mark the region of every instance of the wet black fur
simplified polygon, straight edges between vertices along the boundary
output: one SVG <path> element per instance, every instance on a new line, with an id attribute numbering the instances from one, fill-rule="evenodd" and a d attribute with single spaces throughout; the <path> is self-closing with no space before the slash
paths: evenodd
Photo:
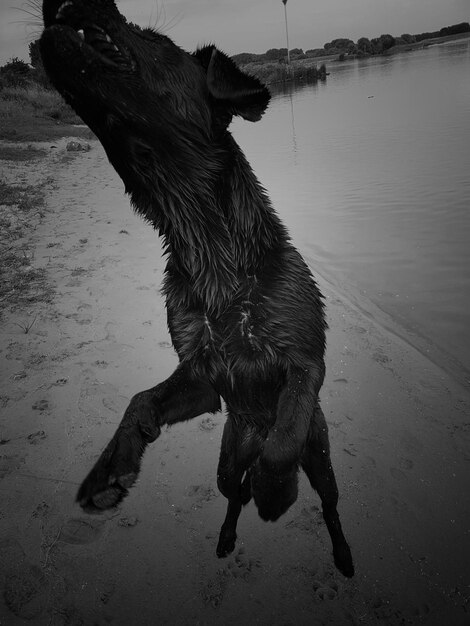
<path id="1" fill-rule="evenodd" d="M 253 122 L 260 119 L 269 102 L 269 92 L 258 80 L 241 72 L 228 57 L 211 45 L 189 55 L 160 33 L 130 27 L 110 0 L 75 0 L 60 9 L 61 1 L 45 0 L 43 8 L 45 29 L 40 42 L 44 64 L 53 83 L 100 139 L 110 160 L 124 182 L 134 208 L 160 232 L 167 256 L 163 293 L 166 300 L 169 330 L 180 364 L 170 379 L 134 396 L 116 433 L 79 489 L 77 499 L 84 508 L 106 509 L 119 503 L 136 480 L 145 446 L 157 438 L 162 426 L 220 410 L 220 397 L 226 402 L 228 417 L 224 430 L 218 473 L 218 486 L 229 502 L 216 554 L 226 556 L 235 546 L 237 520 L 242 507 L 253 497 L 263 520 L 276 520 L 296 500 L 298 467 L 302 467 L 322 500 L 324 515 L 332 540 L 336 565 L 348 577 L 354 573 L 352 561 L 336 509 L 338 494 L 330 459 L 327 426 L 317 398 L 324 379 L 325 321 L 322 296 L 305 262 L 291 243 L 287 233 L 241 151 L 227 129 L 234 114 Z"/>

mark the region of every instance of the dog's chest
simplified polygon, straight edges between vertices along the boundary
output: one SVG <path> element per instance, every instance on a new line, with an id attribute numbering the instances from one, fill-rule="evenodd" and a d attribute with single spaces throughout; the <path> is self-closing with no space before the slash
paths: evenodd
<path id="1" fill-rule="evenodd" d="M 273 338 L 267 335 L 263 322 L 264 315 L 260 307 L 249 306 L 242 304 L 235 304 L 217 318 L 195 309 L 178 310 L 169 321 L 170 332 L 174 346 L 181 360 L 190 361 L 194 369 L 207 376 L 212 377 L 221 375 L 224 370 L 234 373 L 246 373 L 254 367 L 259 369 L 259 365 L 274 357 L 274 347 Z"/>

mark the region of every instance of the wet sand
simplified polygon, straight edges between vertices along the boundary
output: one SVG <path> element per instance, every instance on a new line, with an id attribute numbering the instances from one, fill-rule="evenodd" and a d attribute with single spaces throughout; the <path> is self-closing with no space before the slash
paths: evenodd
<path id="1" fill-rule="evenodd" d="M 214 552 L 227 501 L 216 490 L 216 468 L 224 416 L 203 416 L 167 430 L 147 452 L 138 484 L 118 510 L 98 516 L 87 515 L 73 502 L 77 487 L 114 431 L 132 395 L 168 377 L 177 363 L 167 331 L 165 311 L 159 291 L 164 263 L 157 234 L 131 211 L 122 185 L 97 143 L 86 153 L 65 153 L 65 140 L 47 144 L 48 154 L 39 164 L 2 162 L 6 182 L 52 176 L 54 182 L 48 190 L 46 213 L 30 236 L 35 268 L 45 268 L 54 293 L 53 302 L 18 308 L 3 302 L 0 343 L 0 625 L 158 624 L 209 625 L 267 624 L 278 626 L 373 624 L 470 624 L 469 586 L 470 562 L 469 521 L 470 393 L 413 348 L 368 318 L 322 280 L 329 320 L 327 376 L 320 398 L 329 423 L 333 462 L 340 491 L 340 515 L 355 558 L 356 576 L 348 581 L 333 566 L 329 538 L 319 510 L 319 500 L 302 475 L 298 502 L 275 525 L 261 522 L 251 502 L 240 517 L 237 546 L 232 556 L 219 561 Z M 38 317 L 27 334 L 17 326 Z"/>

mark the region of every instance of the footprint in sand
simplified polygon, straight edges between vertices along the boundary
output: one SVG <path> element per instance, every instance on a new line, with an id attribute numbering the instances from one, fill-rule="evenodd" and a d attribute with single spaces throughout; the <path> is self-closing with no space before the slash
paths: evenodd
<path id="1" fill-rule="evenodd" d="M 66 384 L 67 384 L 68 380 L 67 378 L 60 378 L 50 385 L 50 387 L 55 386 L 62 386 Z"/>
<path id="2" fill-rule="evenodd" d="M 225 575 L 228 575 L 234 578 L 240 578 L 247 580 L 252 575 L 253 571 L 260 568 L 261 566 L 260 560 L 256 558 L 248 558 L 245 554 L 245 549 L 241 546 L 233 558 L 224 569 Z"/>
<path id="3" fill-rule="evenodd" d="M 374 360 L 378 363 L 385 364 L 390 363 L 391 359 L 381 351 L 376 351 L 372 356 Z"/>
<path id="4" fill-rule="evenodd" d="M 207 584 L 201 589 L 200 594 L 204 603 L 212 606 L 215 608 L 222 602 L 225 592 L 232 579 L 241 579 L 247 581 L 251 578 L 255 570 L 261 567 L 259 559 L 253 558 L 250 559 L 245 556 L 245 551 L 242 546 L 231 559 L 224 568 L 219 569 L 215 577 L 209 580 Z"/>
<path id="5" fill-rule="evenodd" d="M 210 416 L 206 416 L 208 417 L 203 418 L 199 424 L 199 428 L 204 431 L 209 431 L 213 430 L 217 425 L 219 423 Z"/>
<path id="6" fill-rule="evenodd" d="M 364 467 L 370 470 L 375 470 L 377 465 L 376 461 L 373 457 L 369 456 L 364 456 L 362 460 L 363 460 Z"/>
<path id="7" fill-rule="evenodd" d="M 35 402 L 32 406 L 32 410 L 44 411 L 48 409 L 49 409 L 49 403 L 47 400 L 43 399 Z"/>
<path id="8" fill-rule="evenodd" d="M 18 469 L 25 462 L 25 458 L 13 455 L 0 455 L 0 479 L 6 476 L 12 472 Z"/>
<path id="9" fill-rule="evenodd" d="M 405 457 L 401 457 L 398 464 L 398 467 L 390 467 L 390 474 L 397 480 L 406 480 L 408 477 L 407 472 L 413 469 L 414 465 L 413 461 Z"/>
<path id="10" fill-rule="evenodd" d="M 33 445 L 37 445 L 40 441 L 48 437 L 47 436 L 45 432 L 46 431 L 40 430 L 39 430 L 27 436 L 27 439 L 29 443 Z"/>
<path id="11" fill-rule="evenodd" d="M 108 367 L 108 362 L 103 360 L 98 360 L 94 362 L 94 365 L 100 368 L 104 369 Z"/>
<path id="12" fill-rule="evenodd" d="M 139 522 L 139 518 L 136 516 L 123 516 L 117 521 L 118 526 L 125 527 L 132 527 L 136 526 Z"/>
<path id="13" fill-rule="evenodd" d="M 69 314 L 65 316 L 68 319 L 74 319 L 78 324 L 83 325 L 87 325 L 91 323 L 93 319 L 91 315 L 83 315 L 76 313 L 72 314 Z"/>
<path id="14" fill-rule="evenodd" d="M 14 536 L 10 535 L 0 539 L 0 562 L 4 564 L 7 563 L 18 563 L 23 560 L 25 556 L 25 552 L 22 546 L 19 542 Z"/>
<path id="15" fill-rule="evenodd" d="M 60 531 L 59 540 L 69 544 L 76 545 L 89 544 L 98 539 L 101 535 L 104 529 L 105 520 L 76 518 L 71 518 L 63 525 Z"/>
<path id="16" fill-rule="evenodd" d="M 73 277 L 86 275 L 90 273 L 89 270 L 82 267 L 77 267 L 72 270 L 70 274 Z"/>
<path id="17" fill-rule="evenodd" d="M 356 457 L 357 455 L 357 450 L 353 444 L 348 444 L 349 447 L 348 448 L 344 447 L 343 450 L 345 452 L 349 455 L 353 457 Z"/>
<path id="18" fill-rule="evenodd" d="M 200 595 L 204 604 L 206 605 L 210 605 L 215 608 L 222 602 L 228 583 L 227 577 L 218 572 L 216 576 L 208 581 L 200 591 Z"/>
<path id="19" fill-rule="evenodd" d="M 308 507 L 303 507 L 300 514 L 285 524 L 285 529 L 294 529 L 295 531 L 299 530 L 308 534 L 318 535 L 319 529 L 323 524 L 323 516 L 318 506 L 314 505 Z"/>
<path id="20" fill-rule="evenodd" d="M 3 594 L 4 603 L 15 616 L 28 620 L 32 620 L 38 618 L 44 610 L 44 605 L 47 598 L 46 589 L 47 582 L 43 573 L 39 567 L 25 563 L 11 571 L 6 573 Z"/>
<path id="21" fill-rule="evenodd" d="M 17 380 L 21 380 L 27 377 L 27 373 L 25 370 L 21 370 L 13 375 L 11 378 L 16 381 Z"/>
<path id="22" fill-rule="evenodd" d="M 172 348 L 172 344 L 170 342 L 166 341 L 162 341 L 158 343 L 159 347 L 167 349 Z"/>
<path id="23" fill-rule="evenodd" d="M 412 460 L 407 458 L 402 457 L 399 462 L 399 465 L 400 469 L 405 470 L 411 470 L 414 466 L 414 464 Z"/>
<path id="24" fill-rule="evenodd" d="M 127 404 L 129 399 L 117 395 L 117 388 L 109 383 L 102 383 L 94 377 L 92 371 L 87 371 L 82 385 L 80 391 L 80 395 L 78 401 L 78 406 L 79 410 L 85 413 L 96 409 L 98 402 L 102 402 L 105 407 L 115 412 Z M 113 404 L 115 399 L 117 404 Z"/>
<path id="25" fill-rule="evenodd" d="M 107 581 L 105 583 L 103 591 L 101 592 L 100 599 L 103 604 L 107 604 L 114 593 L 116 588 L 116 583 L 112 581 Z"/>
<path id="26" fill-rule="evenodd" d="M 50 506 L 44 501 L 43 501 L 38 504 L 34 510 L 31 515 L 31 517 L 36 518 L 45 518 L 50 510 Z"/>
<path id="27" fill-rule="evenodd" d="M 321 601 L 328 600 L 333 600 L 337 597 L 338 593 L 338 587 L 337 583 L 333 580 L 323 581 L 314 580 L 313 585 L 314 595 L 316 599 Z"/>
<path id="28" fill-rule="evenodd" d="M 218 497 L 218 492 L 217 494 L 211 485 L 193 485 L 189 487 L 187 491 L 187 495 L 195 500 L 192 506 L 193 509 L 197 509 L 201 508 L 206 503 Z"/>

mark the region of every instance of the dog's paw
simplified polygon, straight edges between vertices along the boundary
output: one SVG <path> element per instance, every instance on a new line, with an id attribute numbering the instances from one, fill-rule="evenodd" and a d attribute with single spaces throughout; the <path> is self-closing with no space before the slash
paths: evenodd
<path id="1" fill-rule="evenodd" d="M 216 549 L 216 553 L 219 558 L 225 558 L 234 551 L 237 537 L 236 533 L 224 531 L 222 528 L 219 538 L 218 544 Z"/>
<path id="2" fill-rule="evenodd" d="M 333 551 L 334 561 L 337 568 L 344 576 L 349 578 L 353 577 L 355 572 L 351 552 L 349 547 L 347 543 L 334 547 Z"/>
<path id="3" fill-rule="evenodd" d="M 138 476 L 144 445 L 137 428 L 132 433 L 130 429 L 119 429 L 101 455 L 93 468 L 80 486 L 76 499 L 82 508 L 87 511 L 101 511 L 112 508 L 121 502 L 128 493 L 129 488 L 134 484 Z"/>

